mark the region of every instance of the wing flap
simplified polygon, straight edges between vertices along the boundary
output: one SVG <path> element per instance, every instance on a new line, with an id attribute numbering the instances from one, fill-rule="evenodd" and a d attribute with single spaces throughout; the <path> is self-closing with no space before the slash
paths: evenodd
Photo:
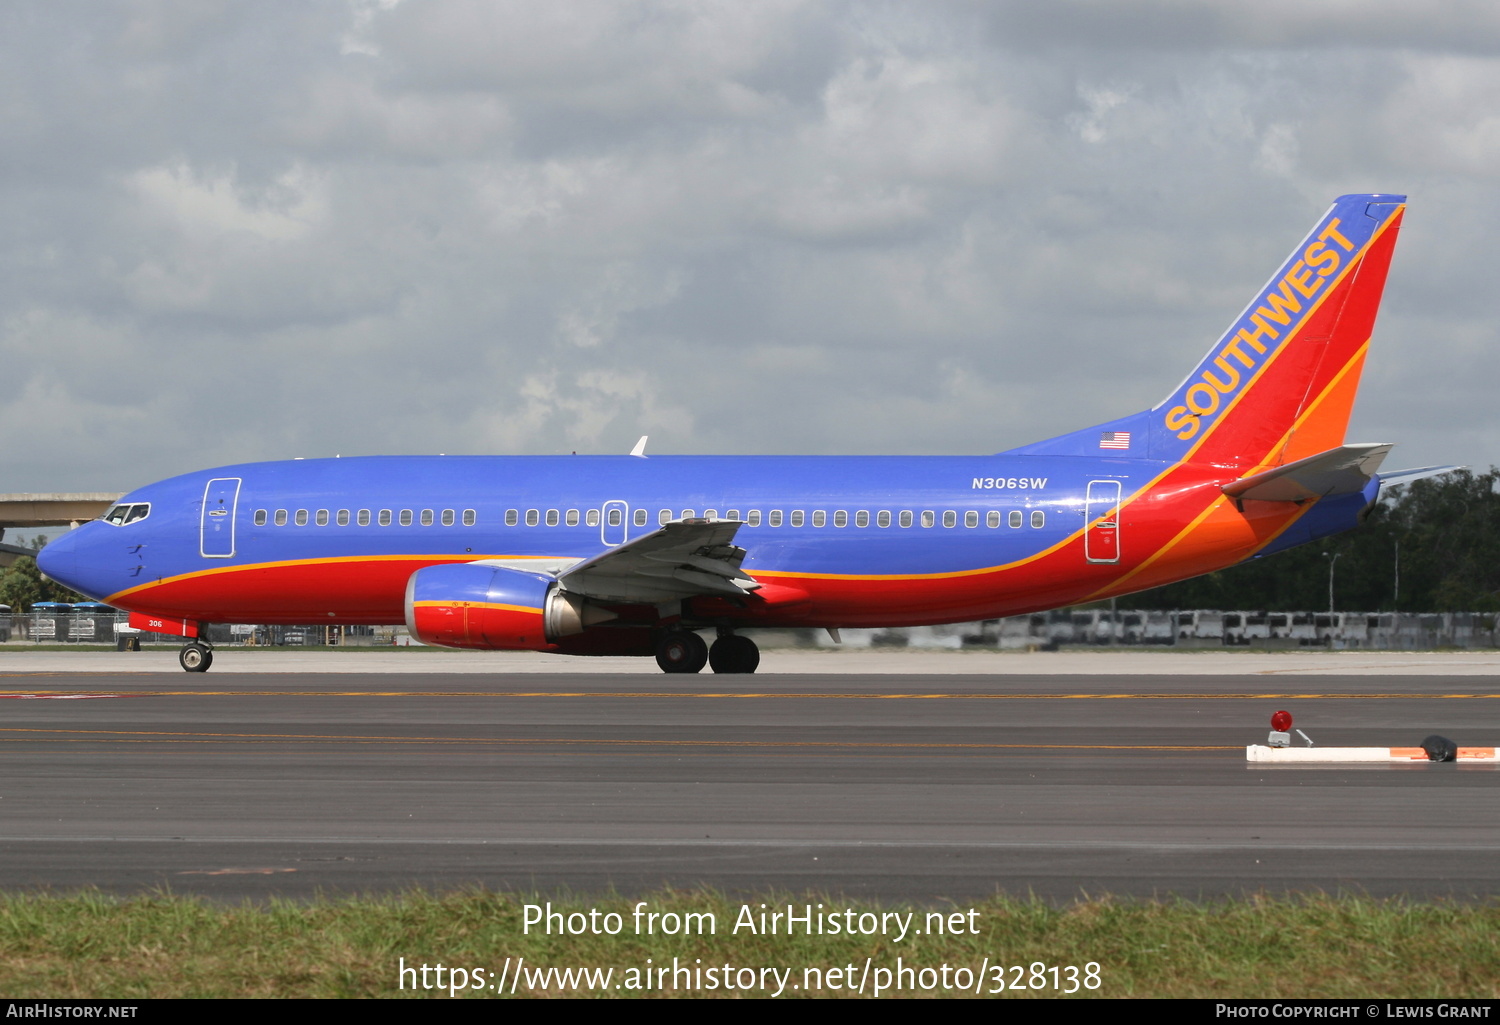
<path id="1" fill-rule="evenodd" d="M 620 545 L 561 572 L 558 579 L 567 591 L 606 601 L 654 603 L 703 595 L 742 597 L 761 585 L 739 568 L 747 552 L 732 543 L 742 522 L 689 519 L 670 522 L 653 532 Z"/>

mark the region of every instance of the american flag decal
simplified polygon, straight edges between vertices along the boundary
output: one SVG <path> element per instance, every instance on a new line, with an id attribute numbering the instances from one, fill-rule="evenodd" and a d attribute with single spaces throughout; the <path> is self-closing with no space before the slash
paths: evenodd
<path id="1" fill-rule="evenodd" d="M 1129 450 L 1131 435 L 1129 431 L 1108 431 L 1102 432 L 1098 448 L 1106 449 Z"/>

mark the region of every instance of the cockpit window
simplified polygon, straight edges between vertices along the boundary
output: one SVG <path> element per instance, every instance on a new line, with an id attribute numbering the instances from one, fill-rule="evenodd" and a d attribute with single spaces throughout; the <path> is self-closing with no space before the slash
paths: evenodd
<path id="1" fill-rule="evenodd" d="M 138 504 L 118 504 L 107 510 L 102 519 L 110 524 L 119 526 L 135 522 L 147 517 L 150 512 L 150 503 L 140 503 Z"/>

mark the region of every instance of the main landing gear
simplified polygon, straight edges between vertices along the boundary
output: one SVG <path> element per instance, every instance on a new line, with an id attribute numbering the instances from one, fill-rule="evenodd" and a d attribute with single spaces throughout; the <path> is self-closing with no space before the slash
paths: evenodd
<path id="1" fill-rule="evenodd" d="M 662 636 L 656 647 L 656 659 L 663 671 L 670 673 L 698 673 L 708 664 L 715 673 L 754 673 L 758 665 L 760 657 L 758 648 L 750 638 L 732 634 L 725 634 L 719 637 L 710 648 L 699 635 L 690 631 L 674 630 Z"/>
<path id="2" fill-rule="evenodd" d="M 656 660 L 663 671 L 669 673 L 698 673 L 709 659 L 708 646 L 700 636 L 690 631 L 674 630 L 663 635 L 656 645 Z"/>
<path id="3" fill-rule="evenodd" d="M 715 673 L 755 673 L 760 660 L 760 655 L 757 645 L 747 637 L 731 634 L 717 638 L 709 651 L 708 658 L 711 667 Z"/>
<path id="4" fill-rule="evenodd" d="M 204 642 L 195 640 L 187 643 L 179 650 L 179 661 L 182 668 L 189 672 L 206 672 L 210 667 L 213 660 L 213 649 Z"/>

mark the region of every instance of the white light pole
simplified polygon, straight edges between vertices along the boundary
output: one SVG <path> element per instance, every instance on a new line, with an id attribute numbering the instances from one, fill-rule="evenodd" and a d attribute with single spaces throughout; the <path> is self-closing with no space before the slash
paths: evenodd
<path id="1" fill-rule="evenodd" d="M 1329 559 L 1329 611 L 1331 616 L 1335 610 L 1334 593 L 1334 569 L 1337 559 L 1344 553 L 1333 553 L 1323 552 L 1323 556 Z"/>

